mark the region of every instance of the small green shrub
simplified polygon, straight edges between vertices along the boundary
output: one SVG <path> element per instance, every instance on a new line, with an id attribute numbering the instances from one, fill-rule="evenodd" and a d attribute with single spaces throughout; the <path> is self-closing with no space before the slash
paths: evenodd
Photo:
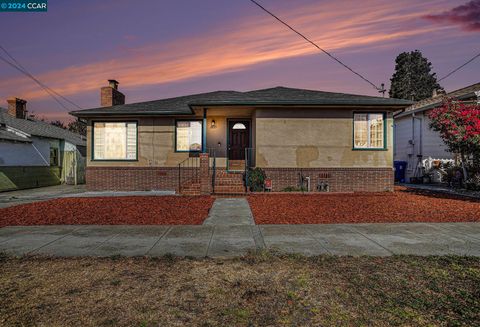
<path id="1" fill-rule="evenodd" d="M 255 192 L 259 192 L 264 190 L 264 184 L 266 177 L 265 173 L 262 169 L 257 167 L 258 168 L 251 169 L 249 170 L 248 177 L 248 184 L 251 191 Z"/>

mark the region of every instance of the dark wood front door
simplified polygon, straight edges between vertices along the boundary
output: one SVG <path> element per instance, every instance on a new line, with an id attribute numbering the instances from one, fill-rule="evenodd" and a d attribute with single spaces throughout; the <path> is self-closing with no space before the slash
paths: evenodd
<path id="1" fill-rule="evenodd" d="M 250 146 L 250 121 L 240 120 L 229 120 L 228 127 L 229 133 L 228 156 L 228 160 L 245 160 L 245 149 Z"/>

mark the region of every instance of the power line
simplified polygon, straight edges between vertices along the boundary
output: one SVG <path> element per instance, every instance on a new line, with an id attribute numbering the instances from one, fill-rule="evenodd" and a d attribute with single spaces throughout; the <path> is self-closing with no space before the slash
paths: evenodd
<path id="1" fill-rule="evenodd" d="M 60 105 L 66 110 L 69 110 L 65 105 L 58 100 L 56 96 L 60 97 L 65 101 L 71 104 L 79 109 L 84 109 L 77 104 L 49 87 L 39 80 L 32 74 L 17 60 L 2 46 L 0 44 L 0 47 L 14 63 L 13 63 L 1 56 L 0 55 L 0 59 L 6 63 L 22 73 L 31 79 L 35 82 Z"/>
<path id="2" fill-rule="evenodd" d="M 322 48 L 303 34 L 295 29 L 290 25 L 268 10 L 256 1 L 254 0 L 249 0 L 253 3 L 285 26 L 298 35 L 322 52 L 351 72 L 359 77 L 366 82 L 372 86 L 381 93 L 384 93 L 385 91 L 384 87 L 379 87 L 365 77 L 360 74 L 344 63 L 339 59 L 334 56 L 327 51 Z"/>
<path id="3" fill-rule="evenodd" d="M 34 80 L 45 92 L 49 95 L 61 106 L 66 110 L 69 110 L 63 103 L 59 101 L 57 97 L 46 88 L 42 86 L 39 82 Z M 31 78 L 30 76 L 19 67 L 12 63 L 6 59 L 4 57 L 0 56 L 0 60 L 4 61 L 6 63 L 22 73 L 24 73 L 26 76 Z"/>
<path id="4" fill-rule="evenodd" d="M 25 67 L 21 65 L 21 63 L 12 56 L 5 48 L 0 45 L 0 49 L 2 49 L 7 55 L 9 57 L 16 63 L 16 65 L 8 62 L 3 58 L 2 59 L 10 65 L 16 69 L 23 73 L 33 80 L 43 88 L 48 94 L 52 96 L 51 92 L 52 93 L 53 93 L 60 97 L 67 102 L 71 104 L 80 109 L 82 109 L 81 107 L 72 101 L 57 92 L 46 85 L 31 74 Z"/>
<path id="5" fill-rule="evenodd" d="M 480 53 L 478 53 L 472 58 L 466 62 L 449 73 L 445 75 L 445 76 L 438 80 L 438 82 L 439 82 L 447 78 L 461 69 L 467 65 L 472 62 L 479 57 L 480 57 Z"/>

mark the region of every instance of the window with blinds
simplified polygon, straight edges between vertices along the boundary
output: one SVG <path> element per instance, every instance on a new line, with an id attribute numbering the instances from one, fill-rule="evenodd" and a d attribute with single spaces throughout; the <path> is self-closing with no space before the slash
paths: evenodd
<path id="1" fill-rule="evenodd" d="M 93 126 L 93 160 L 137 160 L 137 122 L 95 122 Z"/>
<path id="2" fill-rule="evenodd" d="M 202 121 L 176 121 L 176 152 L 187 152 L 191 151 L 193 152 L 202 150 Z"/>
<path id="3" fill-rule="evenodd" d="M 385 148 L 385 130 L 384 113 L 354 113 L 354 149 L 381 149 Z"/>

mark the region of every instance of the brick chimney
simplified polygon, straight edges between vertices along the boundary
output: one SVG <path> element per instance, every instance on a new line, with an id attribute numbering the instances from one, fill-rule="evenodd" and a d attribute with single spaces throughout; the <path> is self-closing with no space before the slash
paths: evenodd
<path id="1" fill-rule="evenodd" d="M 26 119 L 27 115 L 26 105 L 27 101 L 24 100 L 19 98 L 13 97 L 7 99 L 8 105 L 8 114 L 16 118 L 21 119 Z"/>
<path id="2" fill-rule="evenodd" d="M 118 90 L 118 86 L 119 82 L 115 80 L 111 79 L 112 80 L 108 80 L 109 84 L 109 86 L 102 87 L 101 90 L 101 105 L 102 107 L 106 107 L 125 104 L 125 95 L 119 91 Z"/>

